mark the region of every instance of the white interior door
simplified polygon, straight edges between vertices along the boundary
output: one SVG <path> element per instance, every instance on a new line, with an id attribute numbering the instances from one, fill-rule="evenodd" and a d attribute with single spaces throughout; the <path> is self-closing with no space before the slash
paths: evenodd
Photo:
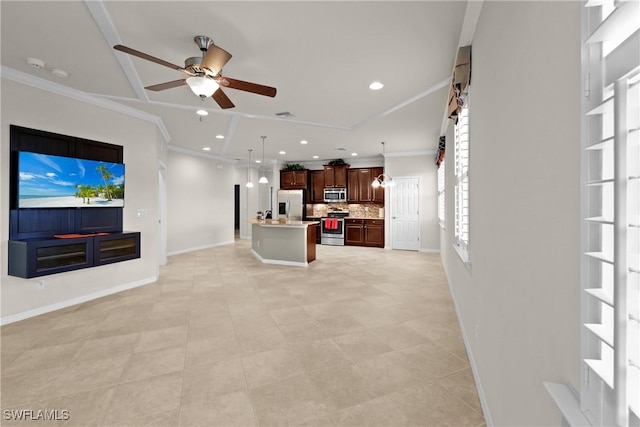
<path id="1" fill-rule="evenodd" d="M 420 247 L 419 208 L 419 178 L 415 177 L 402 177 L 398 178 L 394 177 L 393 179 L 396 185 L 392 188 L 391 195 L 391 225 L 392 249 L 409 250 L 413 250 L 418 251 Z"/>

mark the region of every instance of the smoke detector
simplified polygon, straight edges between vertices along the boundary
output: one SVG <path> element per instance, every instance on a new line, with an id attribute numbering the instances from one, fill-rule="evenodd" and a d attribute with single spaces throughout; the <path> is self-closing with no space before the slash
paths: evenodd
<path id="1" fill-rule="evenodd" d="M 69 73 L 65 70 L 59 68 L 55 68 L 51 70 L 51 73 L 55 76 L 61 78 L 67 78 L 69 75 Z"/>
<path id="2" fill-rule="evenodd" d="M 27 63 L 31 66 L 38 69 L 41 69 L 45 67 L 45 62 L 39 59 L 35 58 L 27 58 Z"/>

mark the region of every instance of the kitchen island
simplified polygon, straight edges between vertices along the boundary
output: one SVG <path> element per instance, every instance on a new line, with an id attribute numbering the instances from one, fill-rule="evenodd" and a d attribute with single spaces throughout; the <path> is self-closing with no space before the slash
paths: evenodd
<path id="1" fill-rule="evenodd" d="M 250 220 L 252 227 L 252 253 L 263 263 L 306 267 L 311 262 L 316 259 L 316 228 L 320 222 L 316 221 L 273 220 Z"/>

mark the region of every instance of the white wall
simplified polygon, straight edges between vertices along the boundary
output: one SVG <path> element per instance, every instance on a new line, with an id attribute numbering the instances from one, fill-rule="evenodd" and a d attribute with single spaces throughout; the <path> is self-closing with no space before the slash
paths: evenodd
<path id="1" fill-rule="evenodd" d="M 48 311 L 74 301 L 155 280 L 157 268 L 157 156 L 162 140 L 154 124 L 39 89 L 2 79 L 0 161 L 0 243 L 2 250 L 0 280 L 2 322 L 16 320 L 25 315 Z M 126 187 L 123 226 L 125 231 L 141 231 L 141 258 L 120 263 L 46 276 L 39 279 L 45 281 L 45 290 L 36 290 L 35 281 L 7 276 L 7 248 L 9 220 L 9 180 L 10 124 L 115 144 L 124 146 L 124 159 L 126 166 Z M 146 209 L 148 216 L 136 218 L 136 209 Z"/>
<path id="2" fill-rule="evenodd" d="M 385 162 L 385 173 L 394 178 L 401 177 L 418 177 L 420 182 L 419 201 L 420 225 L 420 251 L 440 251 L 440 238 L 437 214 L 437 169 L 435 165 L 435 154 L 428 155 L 416 155 L 408 157 L 386 157 Z M 391 220 L 390 207 L 391 200 L 389 191 L 385 191 L 385 217 L 385 247 L 391 247 L 391 229 L 390 224 Z"/>
<path id="3" fill-rule="evenodd" d="M 169 150 L 167 157 L 167 204 L 168 244 L 167 251 L 169 255 L 234 242 L 234 186 L 236 182 L 235 165 L 205 157 L 191 155 Z M 241 194 L 244 189 L 244 183 L 241 188 Z"/>
<path id="4" fill-rule="evenodd" d="M 580 2 L 503 2 L 485 1 L 473 41 L 470 122 L 470 246 L 471 268 L 467 269 L 453 248 L 454 219 L 453 186 L 453 139 L 449 131 L 447 141 L 446 229 L 442 233 L 441 255 L 480 383 L 482 396 L 493 425 L 560 425 L 562 417 L 543 387 L 542 381 L 565 382 L 579 390 L 580 378 L 579 346 L 580 328 L 579 254 L 580 104 Z"/>

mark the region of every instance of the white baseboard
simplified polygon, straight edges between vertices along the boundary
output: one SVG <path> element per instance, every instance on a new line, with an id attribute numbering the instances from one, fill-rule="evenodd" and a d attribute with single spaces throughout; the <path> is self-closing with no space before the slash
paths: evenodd
<path id="1" fill-rule="evenodd" d="M 286 261 L 280 260 L 266 259 L 261 256 L 253 249 L 251 249 L 252 253 L 261 263 L 268 264 L 280 265 L 300 267 L 308 267 L 308 262 L 302 262 Z"/>
<path id="2" fill-rule="evenodd" d="M 478 372 L 475 360 L 461 317 L 458 304 L 447 274 L 446 269 L 443 264 L 443 267 L 454 306 L 467 353 L 477 389 L 478 395 L 485 419 L 485 422 L 488 427 L 494 426 L 489 408 L 482 384 Z"/>
<path id="3" fill-rule="evenodd" d="M 196 247 L 189 248 L 171 252 L 167 254 L 167 256 L 171 256 L 176 255 L 187 253 L 195 251 L 207 249 L 223 246 L 236 243 L 234 242 L 236 241 L 226 241 L 228 242 L 224 242 Z"/>
<path id="4" fill-rule="evenodd" d="M 156 282 L 159 277 L 155 276 L 150 278 L 144 279 L 110 288 L 74 298 L 34 309 L 0 318 L 0 325 L 5 325 L 54 311 L 113 294 L 155 282 Z"/>
<path id="5" fill-rule="evenodd" d="M 419 252 L 430 253 L 440 253 L 440 249 L 438 248 L 421 248 L 420 247 Z"/>

